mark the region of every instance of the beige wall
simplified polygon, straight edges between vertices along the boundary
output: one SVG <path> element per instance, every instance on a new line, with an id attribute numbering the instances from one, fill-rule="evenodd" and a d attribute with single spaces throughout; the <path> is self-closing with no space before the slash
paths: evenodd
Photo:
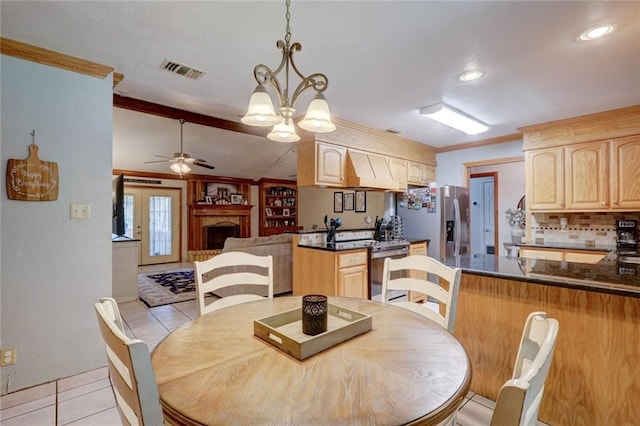
<path id="1" fill-rule="evenodd" d="M 371 228 L 373 227 L 376 216 L 382 217 L 384 213 L 384 192 L 371 191 L 367 191 L 366 196 L 366 212 L 362 213 L 353 211 L 345 211 L 341 213 L 334 213 L 333 208 L 334 192 L 353 193 L 355 190 L 306 187 L 298 187 L 299 197 L 299 225 L 304 227 L 305 231 L 313 229 L 313 225 L 317 225 L 319 229 L 324 229 L 323 219 L 325 214 L 330 218 L 342 218 L 343 228 Z M 372 223 L 368 224 L 364 221 L 367 216 L 372 217 Z"/>

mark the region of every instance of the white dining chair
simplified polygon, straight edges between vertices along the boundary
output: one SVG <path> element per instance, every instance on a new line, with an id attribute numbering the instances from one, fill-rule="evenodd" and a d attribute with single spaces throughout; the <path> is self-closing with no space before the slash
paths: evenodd
<path id="1" fill-rule="evenodd" d="M 271 255 L 265 256 L 260 256 L 248 253 L 234 251 L 219 254 L 207 260 L 194 262 L 195 266 L 195 279 L 199 310 L 201 315 L 226 307 L 241 303 L 273 297 L 273 259 Z M 215 293 L 221 290 L 233 293 L 217 299 L 206 297 L 210 293 Z"/>
<path id="2" fill-rule="evenodd" d="M 94 305 L 98 320 L 100 331 L 105 342 L 110 380 L 117 408 L 123 425 L 146 425 L 153 426 L 165 424 L 156 381 L 152 367 L 148 348 L 145 342 L 127 337 L 123 331 L 122 322 L 117 304 L 114 299 L 106 297 Z"/>
<path id="3" fill-rule="evenodd" d="M 546 312 L 533 312 L 528 317 L 523 331 L 512 377 L 502 387 L 497 398 L 491 421 L 491 426 L 505 426 L 509 425 L 532 426 L 537 424 L 538 415 L 544 391 L 544 384 L 549 371 L 554 351 L 559 328 L 558 320 L 548 318 Z"/>
<path id="4" fill-rule="evenodd" d="M 385 259 L 382 284 L 382 303 L 394 303 L 394 304 L 422 315 L 432 320 L 452 333 L 454 329 L 458 294 L 462 269 L 449 267 L 435 259 L 424 255 L 412 255 L 397 259 L 389 258 Z M 428 300 L 436 300 L 445 312 L 440 314 L 440 310 L 432 309 L 425 304 L 408 301 L 389 301 L 389 290 L 405 290 L 418 292 L 426 295 Z M 441 280 L 447 281 L 447 289 L 441 285 Z M 432 281 L 433 277 L 439 281 Z"/>

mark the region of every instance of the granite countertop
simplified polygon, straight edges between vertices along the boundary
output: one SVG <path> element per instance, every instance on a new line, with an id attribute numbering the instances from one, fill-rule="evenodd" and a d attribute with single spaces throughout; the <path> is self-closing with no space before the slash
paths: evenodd
<path id="1" fill-rule="evenodd" d="M 549 242 L 545 243 L 515 243 L 515 245 L 519 247 L 532 248 L 537 248 L 574 250 L 593 251 L 603 251 L 608 252 L 615 251 L 615 246 L 587 246 L 584 242 L 580 243 L 554 242 Z"/>
<path id="2" fill-rule="evenodd" d="M 320 250 L 336 252 L 353 250 L 366 249 L 370 249 L 372 244 L 371 240 L 367 241 L 351 241 L 331 243 L 322 242 L 318 243 L 302 243 L 298 244 L 298 247 Z"/>
<path id="3" fill-rule="evenodd" d="M 591 291 L 610 293 L 635 297 L 640 297 L 640 265 L 607 260 L 603 260 L 595 264 L 579 263 L 479 254 L 450 257 L 444 260 L 445 264 L 451 267 L 459 267 L 465 273 L 505 279 Z"/>

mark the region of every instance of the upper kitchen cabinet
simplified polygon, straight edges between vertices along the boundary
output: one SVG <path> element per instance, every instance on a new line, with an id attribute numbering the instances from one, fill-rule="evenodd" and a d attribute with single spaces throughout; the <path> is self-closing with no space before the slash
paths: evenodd
<path id="1" fill-rule="evenodd" d="M 297 144 L 298 167 L 297 172 L 298 186 L 345 187 L 375 190 L 396 191 L 405 189 L 408 175 L 407 160 L 420 164 L 425 168 L 415 185 L 424 185 L 435 178 L 435 150 L 430 146 L 387 132 L 377 130 L 334 117 L 332 120 L 337 128 L 335 132 L 318 134 L 302 132 L 303 140 Z"/>
<path id="2" fill-rule="evenodd" d="M 407 161 L 407 171 L 408 169 L 407 180 L 409 185 L 422 186 L 428 186 L 430 181 L 435 181 L 435 167 L 413 161 Z"/>
<path id="3" fill-rule="evenodd" d="M 311 141 L 299 143 L 297 147 L 298 175 L 297 173 L 298 186 L 321 186 L 346 187 L 345 175 L 347 150 L 345 147 L 319 142 Z"/>
<path id="4" fill-rule="evenodd" d="M 525 152 L 526 197 L 529 210 L 557 210 L 564 209 L 564 150 L 561 146 L 556 148 L 540 149 Z"/>
<path id="5" fill-rule="evenodd" d="M 398 190 L 404 191 L 408 189 L 408 179 L 407 160 L 392 157 L 388 157 L 388 163 L 389 167 L 392 177 L 398 184 Z"/>
<path id="6" fill-rule="evenodd" d="M 525 156 L 527 208 L 532 211 L 640 211 L 640 105 L 626 108 L 521 128 L 523 135 Z"/>
<path id="7" fill-rule="evenodd" d="M 565 146 L 565 191 L 566 209 L 571 210 L 595 210 L 606 209 L 610 207 L 609 202 L 608 145 L 607 141 L 594 142 Z"/>
<path id="8" fill-rule="evenodd" d="M 610 186 L 611 194 L 612 208 L 620 210 L 640 210 L 640 134 L 635 136 L 625 137 L 612 140 L 610 144 L 611 160 Z"/>

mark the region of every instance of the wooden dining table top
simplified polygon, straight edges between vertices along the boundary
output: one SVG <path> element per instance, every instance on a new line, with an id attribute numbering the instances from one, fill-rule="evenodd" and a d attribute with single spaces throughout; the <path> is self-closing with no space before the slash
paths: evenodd
<path id="1" fill-rule="evenodd" d="M 197 424 L 212 425 L 241 424 L 245 425 L 358 424 L 394 425 L 405 424 L 437 424 L 455 412 L 462 403 L 470 387 L 471 369 L 466 351 L 451 333 L 426 318 L 393 305 L 352 298 L 329 297 L 329 303 L 372 316 L 371 330 L 300 361 L 255 336 L 253 332 L 253 321 L 301 307 L 301 296 L 274 298 L 240 304 L 206 314 L 182 326 L 167 336 L 152 352 L 152 362 L 165 415 L 172 423 L 190 425 Z"/>

